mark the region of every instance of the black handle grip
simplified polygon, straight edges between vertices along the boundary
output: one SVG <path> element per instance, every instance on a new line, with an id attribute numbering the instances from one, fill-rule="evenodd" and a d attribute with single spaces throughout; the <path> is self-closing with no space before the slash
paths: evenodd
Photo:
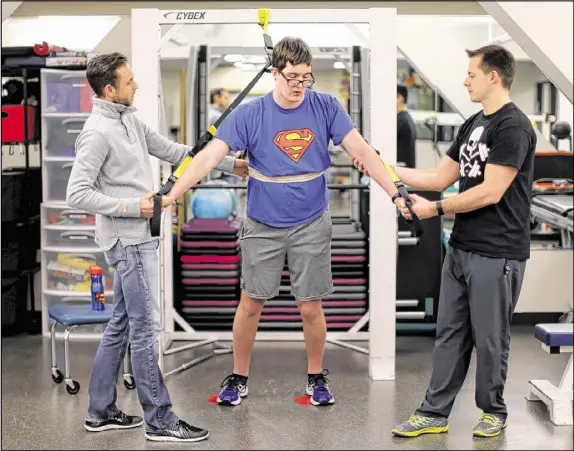
<path id="1" fill-rule="evenodd" d="M 171 176 L 167 181 L 154 196 L 154 205 L 153 216 L 150 220 L 150 229 L 152 237 L 158 237 L 161 232 L 161 217 L 162 201 L 162 197 L 170 192 L 175 182 Z"/>
<path id="2" fill-rule="evenodd" d="M 419 237 L 423 235 L 424 231 L 420 220 L 417 216 L 412 209 L 412 201 L 408 192 L 404 184 L 400 183 L 395 183 L 397 189 L 401 195 L 405 202 L 405 204 L 409 211 L 411 216 L 411 220 L 406 220 L 412 230 L 413 237 Z"/>

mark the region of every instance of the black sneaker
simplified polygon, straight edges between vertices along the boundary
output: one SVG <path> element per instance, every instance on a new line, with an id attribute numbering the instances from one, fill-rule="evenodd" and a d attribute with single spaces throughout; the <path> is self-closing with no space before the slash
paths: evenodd
<path id="1" fill-rule="evenodd" d="M 191 442 L 200 441 L 208 438 L 209 434 L 207 430 L 192 426 L 182 420 L 177 421 L 164 430 L 160 431 L 146 431 L 145 435 L 146 439 L 153 441 L 164 441 L 187 442 Z"/>
<path id="2" fill-rule="evenodd" d="M 106 420 L 92 421 L 85 421 L 85 430 L 92 432 L 97 432 L 116 429 L 126 429 L 138 427 L 143 424 L 143 418 L 138 416 L 133 416 L 127 415 L 120 411 L 119 411 L 114 415 Z"/>

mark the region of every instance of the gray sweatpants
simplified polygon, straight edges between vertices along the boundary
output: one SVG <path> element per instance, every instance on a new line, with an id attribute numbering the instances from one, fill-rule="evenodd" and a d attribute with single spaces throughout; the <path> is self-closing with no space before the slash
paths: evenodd
<path id="1" fill-rule="evenodd" d="M 477 363 L 475 400 L 478 408 L 487 413 L 507 416 L 507 409 L 503 399 L 503 392 L 506 379 L 509 348 L 511 318 L 518 299 L 523 279 L 526 261 L 491 258 L 449 247 L 443 265 L 432 373 L 425 399 L 416 413 L 437 415 L 445 417 L 449 416 L 456 397 L 463 384 L 468 370 L 473 348 L 475 345 Z"/>

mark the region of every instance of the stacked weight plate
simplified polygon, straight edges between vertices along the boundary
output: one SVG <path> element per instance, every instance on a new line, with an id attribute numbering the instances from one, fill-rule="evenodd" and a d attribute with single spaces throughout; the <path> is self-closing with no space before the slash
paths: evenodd
<path id="1" fill-rule="evenodd" d="M 224 331 L 231 330 L 234 316 L 240 297 L 240 252 L 239 241 L 240 221 L 234 221 L 215 219 L 192 219 L 181 228 L 181 249 L 180 253 L 181 267 L 181 299 L 180 314 L 193 328 L 199 331 L 205 330 Z"/>
<path id="2" fill-rule="evenodd" d="M 333 217 L 333 233 L 331 251 L 333 280 L 335 287 L 335 292 L 325 297 L 322 304 L 326 319 L 328 330 L 341 331 L 350 329 L 368 310 L 367 271 L 367 239 L 359 224 L 352 221 L 348 218 L 341 218 Z M 286 260 L 282 275 L 280 291 L 278 296 L 266 302 L 261 316 L 259 330 L 273 330 L 298 331 L 302 330 L 301 317 L 292 294 L 288 265 Z"/>

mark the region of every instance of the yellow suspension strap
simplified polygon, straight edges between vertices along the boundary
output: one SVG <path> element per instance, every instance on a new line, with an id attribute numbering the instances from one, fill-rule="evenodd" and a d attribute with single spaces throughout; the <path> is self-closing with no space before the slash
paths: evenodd
<path id="1" fill-rule="evenodd" d="M 201 136 L 196 144 L 188 153 L 184 160 L 170 176 L 166 182 L 154 196 L 154 209 L 153 216 L 150 220 L 151 235 L 155 237 L 160 235 L 161 229 L 161 219 L 162 197 L 168 194 L 194 157 L 202 150 L 206 147 L 216 134 L 217 129 L 229 114 L 240 104 L 263 75 L 264 73 L 269 72 L 272 65 L 272 60 L 273 44 L 271 38 L 267 33 L 270 11 L 267 9 L 258 9 L 259 24 L 263 30 L 264 46 L 268 60 L 264 67 L 260 70 L 254 78 L 240 93 L 212 126 L 209 127 L 208 131 Z"/>
<path id="2" fill-rule="evenodd" d="M 411 199 L 407 189 L 394 170 L 389 164 L 385 162 L 380 153 L 377 149 L 374 149 L 379 156 L 388 174 L 392 181 L 395 185 L 399 193 L 404 200 L 407 207 L 409 211 L 411 216 L 411 220 L 406 220 L 410 227 L 412 231 L 413 236 L 416 237 L 423 235 L 424 231 L 420 220 L 417 216 L 412 209 L 412 199 Z"/>

